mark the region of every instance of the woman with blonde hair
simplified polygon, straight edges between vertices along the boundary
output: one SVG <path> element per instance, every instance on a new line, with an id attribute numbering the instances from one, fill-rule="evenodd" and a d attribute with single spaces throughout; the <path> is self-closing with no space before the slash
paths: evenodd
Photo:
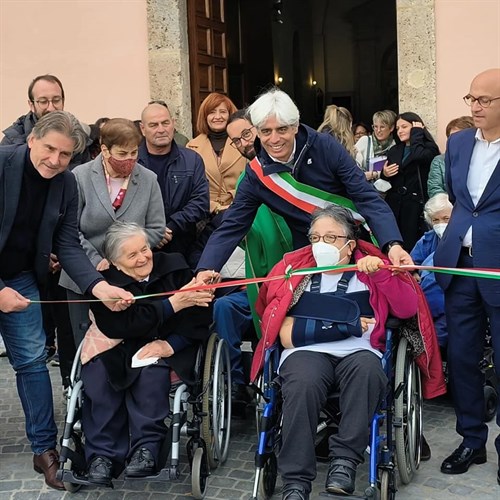
<path id="1" fill-rule="evenodd" d="M 346 108 L 333 105 L 328 105 L 325 111 L 324 119 L 318 130 L 319 132 L 328 133 L 337 139 L 345 148 L 352 157 L 356 159 L 356 151 L 354 137 L 352 130 L 352 123 L 353 121 L 351 113 Z"/>

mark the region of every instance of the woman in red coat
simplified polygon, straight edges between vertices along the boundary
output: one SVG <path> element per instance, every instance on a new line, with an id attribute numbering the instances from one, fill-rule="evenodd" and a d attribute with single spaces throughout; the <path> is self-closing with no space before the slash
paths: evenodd
<path id="1" fill-rule="evenodd" d="M 278 336 L 284 348 L 280 359 L 279 375 L 283 397 L 282 445 L 279 457 L 279 469 L 283 482 L 283 500 L 308 500 L 312 482 L 316 476 L 316 462 L 314 442 L 319 414 L 333 385 L 339 388 L 342 413 L 338 434 L 331 436 L 329 444 L 331 460 L 326 483 L 326 490 L 333 493 L 352 494 L 355 488 L 356 468 L 363 460 L 363 453 L 369 441 L 369 423 L 386 390 L 387 380 L 380 361 L 385 341 L 385 323 L 389 314 L 396 317 L 408 318 L 416 314 L 418 302 L 417 292 L 412 281 L 379 267 L 386 262 L 380 256 L 367 254 L 376 248 L 358 240 L 356 223 L 348 210 L 334 205 L 315 211 L 309 233 L 310 246 L 285 255 L 282 262 L 276 265 L 271 274 L 284 274 L 287 268 L 323 267 L 356 262 L 358 272 L 324 273 L 268 282 L 262 287 L 257 304 L 257 311 L 262 319 L 262 338 L 254 359 L 254 375 L 261 367 L 263 350 L 273 344 Z"/>

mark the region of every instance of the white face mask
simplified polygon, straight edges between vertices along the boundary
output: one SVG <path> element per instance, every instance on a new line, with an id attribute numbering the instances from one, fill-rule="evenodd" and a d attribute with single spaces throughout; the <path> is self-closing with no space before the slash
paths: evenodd
<path id="1" fill-rule="evenodd" d="M 449 223 L 439 223 L 434 225 L 433 224 L 433 229 L 439 238 L 441 239 L 448 224 Z"/>
<path id="2" fill-rule="evenodd" d="M 349 243 L 349 241 L 340 249 L 333 245 L 327 243 L 321 241 L 312 244 L 312 250 L 314 258 L 318 267 L 334 266 L 340 263 L 340 253 Z"/>

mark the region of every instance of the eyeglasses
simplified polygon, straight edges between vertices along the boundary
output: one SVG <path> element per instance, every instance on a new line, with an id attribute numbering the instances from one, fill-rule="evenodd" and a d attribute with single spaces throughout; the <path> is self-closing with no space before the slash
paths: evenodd
<path id="1" fill-rule="evenodd" d="M 51 99 L 41 98 L 35 101 L 31 101 L 36 103 L 42 108 L 47 107 L 51 102 L 54 107 L 56 107 L 59 105 L 63 102 L 63 98 L 59 96 L 57 96 Z"/>
<path id="2" fill-rule="evenodd" d="M 234 148 L 239 148 L 242 144 L 241 140 L 243 139 L 247 141 L 249 141 L 253 136 L 252 129 L 256 127 L 253 126 L 248 129 L 246 129 L 242 130 L 241 135 L 240 137 L 234 137 L 230 143 Z"/>
<path id="3" fill-rule="evenodd" d="M 330 244 L 334 244 L 338 238 L 346 239 L 350 239 L 346 236 L 340 235 L 328 234 L 321 236 L 317 234 L 311 234 L 307 236 L 311 244 L 312 243 L 317 243 L 322 240 L 325 243 Z"/>
<path id="4" fill-rule="evenodd" d="M 465 96 L 464 95 L 463 99 L 465 103 L 469 106 L 471 106 L 477 101 L 482 108 L 484 108 L 489 107 L 492 101 L 500 99 L 500 97 L 491 98 L 483 96 L 475 97 L 469 94 Z"/>

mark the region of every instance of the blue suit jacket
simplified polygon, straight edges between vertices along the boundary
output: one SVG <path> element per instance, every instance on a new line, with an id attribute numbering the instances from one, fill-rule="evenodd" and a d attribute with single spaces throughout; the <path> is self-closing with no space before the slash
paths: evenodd
<path id="1" fill-rule="evenodd" d="M 82 290 L 87 290 L 91 284 L 102 277 L 90 262 L 80 244 L 77 226 L 78 192 L 74 176 L 69 170 L 57 175 L 51 180 L 43 215 L 41 221 L 37 239 L 35 259 L 33 267 L 39 282 L 44 282 L 48 274 L 50 253 L 56 253 L 62 266 Z M 28 150 L 28 145 L 0 147 L 0 254 L 3 249 L 12 228 L 19 203 L 24 167 Z M 0 279 L 0 290 L 6 285 Z"/>
<path id="2" fill-rule="evenodd" d="M 463 240 L 471 225 L 473 232 L 473 267 L 500 268 L 500 160 L 498 163 L 478 203 L 474 206 L 467 185 L 467 181 L 472 153 L 476 142 L 475 137 L 476 129 L 467 129 L 450 136 L 445 157 L 447 187 L 450 200 L 454 206 L 451 219 L 435 253 L 434 261 L 436 266 L 457 267 Z M 478 285 L 483 297 L 489 305 L 500 306 L 500 280 L 484 279 L 478 279 Z M 452 279 L 451 275 L 438 274 L 436 278 L 441 287 L 445 289 L 450 285 Z"/>

